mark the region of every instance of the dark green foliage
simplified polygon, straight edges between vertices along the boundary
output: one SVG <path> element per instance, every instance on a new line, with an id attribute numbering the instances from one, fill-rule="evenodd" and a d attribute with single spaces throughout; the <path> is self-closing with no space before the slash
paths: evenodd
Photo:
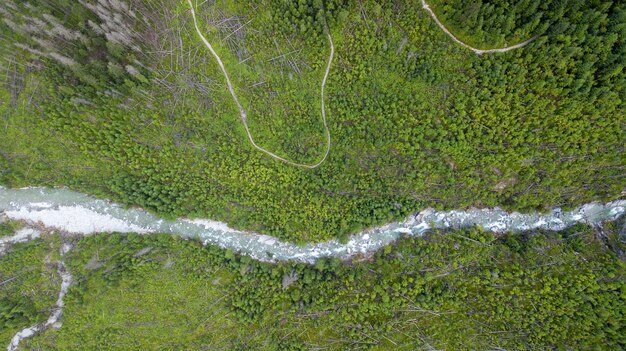
<path id="1" fill-rule="evenodd" d="M 340 20 L 346 20 L 347 12 L 347 0 L 299 0 L 295 1 L 289 0 L 281 0 L 273 4 L 273 20 L 276 30 L 290 32 L 294 30 L 305 36 L 311 36 L 315 40 L 324 33 L 327 22 L 333 24 Z"/>
<path id="2" fill-rule="evenodd" d="M 0 330 L 13 329 L 17 327 L 23 327 L 32 324 L 39 316 L 32 302 L 27 298 L 21 297 L 17 300 L 12 301 L 6 298 L 0 299 Z"/>

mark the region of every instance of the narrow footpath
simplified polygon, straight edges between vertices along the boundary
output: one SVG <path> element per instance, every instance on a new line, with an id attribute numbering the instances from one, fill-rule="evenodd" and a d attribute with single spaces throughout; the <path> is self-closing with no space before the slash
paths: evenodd
<path id="1" fill-rule="evenodd" d="M 199 36 L 216 60 L 221 69 L 226 81 L 229 90 L 238 107 L 240 113 L 240 117 L 252 146 L 258 150 L 265 153 L 275 159 L 294 166 L 312 169 L 316 168 L 322 164 L 326 159 L 331 149 L 331 139 L 330 132 L 327 125 L 325 105 L 325 87 L 326 83 L 334 56 L 334 45 L 329 31 L 327 27 L 327 36 L 330 47 L 330 53 L 325 73 L 321 85 L 321 113 L 327 141 L 326 151 L 321 159 L 316 164 L 304 164 L 293 162 L 275 154 L 257 145 L 253 138 L 248 126 L 246 112 L 239 100 L 236 94 L 222 60 L 202 33 L 198 25 L 194 7 L 191 0 L 188 1 L 195 28 Z"/>

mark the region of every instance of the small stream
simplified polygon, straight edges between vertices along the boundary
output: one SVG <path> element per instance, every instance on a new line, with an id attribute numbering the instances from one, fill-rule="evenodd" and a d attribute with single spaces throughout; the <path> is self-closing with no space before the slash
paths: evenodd
<path id="1" fill-rule="evenodd" d="M 534 229 L 561 230 L 578 223 L 596 224 L 605 221 L 616 219 L 626 212 L 626 200 L 614 201 L 606 204 L 590 203 L 571 211 L 552 210 L 549 214 L 534 213 L 522 214 L 516 212 L 508 213 L 499 208 L 441 212 L 427 209 L 400 222 L 395 222 L 369 229 L 355 235 L 344 245 L 336 240 L 298 245 L 283 241 L 273 237 L 229 228 L 227 224 L 208 220 L 197 220 L 179 219 L 171 221 L 161 219 L 141 209 L 132 208 L 128 209 L 112 202 L 62 188 L 35 188 L 9 189 L 0 187 L 0 213 L 9 218 L 23 220 L 72 233 L 84 235 L 101 232 L 167 233 L 200 240 L 205 244 L 212 244 L 247 255 L 259 260 L 272 262 L 290 260 L 311 263 L 322 257 L 345 257 L 377 250 L 404 235 L 419 236 L 430 229 L 457 229 L 478 225 L 494 232 L 520 232 Z"/>
<path id="2" fill-rule="evenodd" d="M 57 300 L 51 311 L 52 311 L 46 322 L 25 328 L 17 332 L 12 338 L 7 348 L 7 351 L 15 351 L 19 350 L 19 345 L 22 340 L 26 339 L 51 327 L 57 329 L 61 327 L 60 319 L 62 318 L 64 303 L 64 298 L 72 282 L 72 276 L 69 272 L 63 260 L 64 256 L 68 253 L 71 248 L 70 244 L 62 244 L 60 251 L 60 255 L 61 259 L 58 263 L 58 273 L 61 278 L 61 286 Z M 45 259 L 48 260 L 49 256 Z"/>

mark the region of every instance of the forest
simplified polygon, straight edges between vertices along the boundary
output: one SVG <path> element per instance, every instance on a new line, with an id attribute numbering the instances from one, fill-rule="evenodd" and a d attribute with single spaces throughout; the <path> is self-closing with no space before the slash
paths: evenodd
<path id="1" fill-rule="evenodd" d="M 46 320 L 60 282 L 53 269 L 61 243 L 74 246 L 64 260 L 74 279 L 65 301 L 61 328 L 48 330 L 22 342 L 20 350 L 386 350 L 618 350 L 626 348 L 626 222 L 622 219 L 593 228 L 580 225 L 561 232 L 533 232 L 495 236 L 477 227 L 460 231 L 433 231 L 423 238 L 406 237 L 374 254 L 345 261 L 337 259 L 320 260 L 314 265 L 290 263 L 271 264 L 258 262 L 232 252 L 167 235 L 101 234 L 82 238 L 48 232 L 35 241 L 14 245 L 6 255 L 0 257 L 0 340 L 6 344 L 16 330 Z"/>
<path id="2" fill-rule="evenodd" d="M 346 236 L 366 227 L 405 217 L 427 207 L 442 209 L 501 206 L 522 211 L 617 199 L 624 190 L 626 65 L 626 5 L 620 1 L 534 1 L 430 1 L 430 6 L 455 36 L 482 49 L 510 45 L 535 37 L 529 45 L 509 52 L 478 55 L 451 41 L 416 0 L 384 2 L 365 0 L 234 1 L 226 0 L 203 2 L 196 9 L 200 26 L 219 53 L 248 114 L 248 123 L 255 140 L 263 147 L 296 162 L 315 162 L 325 151 L 325 134 L 320 118 L 320 85 L 330 48 L 323 32 L 331 33 L 337 51 L 326 87 L 326 109 L 332 145 L 328 160 L 312 171 L 280 163 L 251 146 L 217 63 L 196 35 L 186 2 L 125 0 L 8 0 L 0 4 L 0 55 L 4 72 L 0 76 L 0 112 L 3 127 L 0 142 L 0 184 L 7 186 L 63 186 L 134 206 L 140 206 L 165 217 L 204 217 L 296 242 L 311 242 Z"/>
<path id="3" fill-rule="evenodd" d="M 201 29 L 222 59 L 247 115 L 249 129 L 260 146 L 298 163 L 316 162 L 325 151 L 326 141 L 320 114 L 320 87 L 330 50 L 326 34 L 332 35 L 335 53 L 325 90 L 325 105 L 332 146 L 327 160 L 314 170 L 278 162 L 252 146 L 217 62 L 197 35 L 186 0 L 4 0 L 0 2 L 0 187 L 46 186 L 68 188 L 148 210 L 164 218 L 207 218 L 300 244 L 347 237 L 367 227 L 402 219 L 425 208 L 450 209 L 499 206 L 512 211 L 545 210 L 624 198 L 626 157 L 626 2 L 602 0 L 427 0 L 429 6 L 449 31 L 462 42 L 480 49 L 502 48 L 532 39 L 528 45 L 505 53 L 477 54 L 450 39 L 418 0 L 228 0 L 192 1 Z M 58 297 L 60 249 L 65 243 L 73 248 L 62 259 L 74 278 L 65 300 L 61 328 L 49 328 L 19 344 L 25 350 L 626 350 L 626 225 L 623 219 L 597 226 L 579 225 L 560 232 L 490 233 L 478 227 L 453 231 L 432 231 L 423 237 L 405 237 L 375 253 L 347 259 L 322 259 L 312 265 L 289 262 L 267 264 L 233 252 L 164 234 L 150 235 L 111 233 L 82 237 L 46 230 L 40 239 L 12 245 L 0 257 L 0 340 L 6 344 L 18 330 L 47 320 Z M 0 239 L 11 235 L 26 224 L 0 219 Z"/>

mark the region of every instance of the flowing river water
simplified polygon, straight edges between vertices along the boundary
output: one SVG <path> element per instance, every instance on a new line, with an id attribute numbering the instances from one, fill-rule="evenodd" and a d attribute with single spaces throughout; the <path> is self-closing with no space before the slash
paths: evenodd
<path id="1" fill-rule="evenodd" d="M 404 235 L 419 236 L 430 229 L 457 229 L 477 225 L 494 232 L 519 232 L 534 229 L 561 230 L 578 223 L 596 224 L 617 218 L 626 212 L 626 199 L 603 204 L 591 202 L 571 211 L 553 210 L 546 214 L 538 213 L 523 214 L 515 212 L 509 213 L 499 208 L 460 210 L 441 212 L 428 209 L 411 216 L 405 220 L 375 227 L 353 235 L 347 243 L 343 244 L 336 240 L 298 245 L 269 236 L 232 229 L 224 223 L 207 220 L 192 220 L 186 219 L 164 220 L 141 209 L 124 207 L 106 200 L 102 200 L 63 188 L 35 188 L 9 189 L 0 187 L 0 213 L 9 218 L 38 223 L 70 233 L 87 235 L 102 232 L 166 233 L 199 240 L 206 244 L 211 244 L 235 251 L 259 260 L 272 262 L 290 260 L 311 263 L 322 257 L 336 257 L 345 258 L 360 253 L 375 251 Z"/>

